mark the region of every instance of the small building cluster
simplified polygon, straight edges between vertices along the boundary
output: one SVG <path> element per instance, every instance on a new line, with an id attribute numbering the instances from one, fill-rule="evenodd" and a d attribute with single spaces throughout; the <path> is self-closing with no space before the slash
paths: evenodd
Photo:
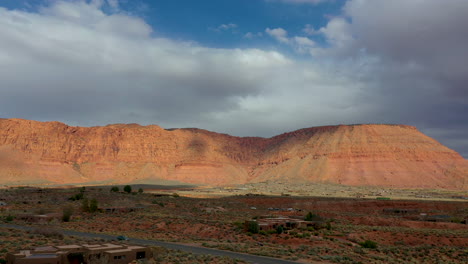
<path id="1" fill-rule="evenodd" d="M 108 244 L 78 245 L 50 246 L 36 248 L 33 250 L 22 250 L 18 253 L 7 253 L 7 264 L 79 264 L 83 263 L 86 264 L 98 263 L 127 264 L 135 260 L 151 258 L 152 254 L 149 248 L 139 246 L 119 245 L 107 243 Z"/>

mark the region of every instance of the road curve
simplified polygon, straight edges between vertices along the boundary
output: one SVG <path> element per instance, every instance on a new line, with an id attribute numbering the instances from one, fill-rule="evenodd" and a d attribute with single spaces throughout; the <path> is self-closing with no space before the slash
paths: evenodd
<path id="1" fill-rule="evenodd" d="M 130 238 L 130 241 L 134 244 L 152 246 L 157 246 L 175 250 L 179 250 L 199 255 L 205 255 L 224 256 L 245 261 L 256 264 L 297 264 L 300 262 L 296 262 L 285 260 L 267 257 L 253 255 L 228 251 L 215 249 L 183 244 L 144 239 Z M 65 235 L 89 238 L 94 238 L 110 240 L 114 240 L 116 237 L 111 235 L 82 232 L 67 230 L 61 230 Z M 7 228 L 29 231 L 37 227 L 34 227 L 10 224 L 0 224 L 0 227 Z"/>

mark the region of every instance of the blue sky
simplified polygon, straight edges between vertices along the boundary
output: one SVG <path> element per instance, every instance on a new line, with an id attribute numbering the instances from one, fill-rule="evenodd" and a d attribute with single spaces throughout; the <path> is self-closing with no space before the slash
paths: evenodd
<path id="1" fill-rule="evenodd" d="M 123 123 L 157 124 L 163 127 L 196 127 L 241 136 L 269 136 L 306 127 L 341 124 L 372 123 L 392 123 L 412 125 L 468 157 L 468 70 L 466 66 L 468 39 L 465 28 L 468 23 L 468 0 L 441 1 L 437 0 L 218 0 L 197 1 L 167 0 L 152 1 L 146 0 L 2 0 L 0 7 L 0 117 L 33 119 L 43 121 L 54 120 L 73 125 L 87 126 Z"/>
<path id="2" fill-rule="evenodd" d="M 321 35 L 310 36 L 303 31 L 307 24 L 316 29 L 326 26 L 330 17 L 339 15 L 345 1 L 330 1 L 314 4 L 305 2 L 294 3 L 279 1 L 253 0 L 214 0 L 194 1 L 182 0 L 162 1 L 127 0 L 119 2 L 119 12 L 125 12 L 131 15 L 141 17 L 152 26 L 155 35 L 186 41 L 194 41 L 206 46 L 218 48 L 255 47 L 283 48 L 265 35 L 249 38 L 245 36 L 249 32 L 253 34 L 264 34 L 266 28 L 286 28 L 289 34 L 307 36 L 318 42 L 323 42 Z M 53 0 L 44 1 L 36 0 L 4 0 L 0 5 L 10 9 L 17 9 L 35 12 L 41 7 L 49 5 Z M 116 11 L 104 4 L 102 9 L 107 13 L 112 13 Z"/>

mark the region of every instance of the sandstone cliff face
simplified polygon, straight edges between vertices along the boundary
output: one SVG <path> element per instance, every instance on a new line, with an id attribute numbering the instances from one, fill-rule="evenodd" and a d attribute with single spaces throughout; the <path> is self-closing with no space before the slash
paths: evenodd
<path id="1" fill-rule="evenodd" d="M 414 127 L 398 125 L 362 125 L 318 127 L 299 130 L 270 138 L 242 138 L 196 129 L 182 129 L 166 130 L 157 126 L 124 125 L 120 124 L 101 127 L 73 127 L 57 122 L 40 122 L 16 119 L 2 119 L 0 123 L 0 184 L 10 184 L 85 183 L 89 184 L 108 183 L 122 183 L 167 180 L 198 184 L 219 185 L 275 180 L 284 182 L 291 181 L 312 181 L 338 183 L 350 185 L 371 185 L 404 187 L 467 189 L 468 168 L 467 161 L 457 153 L 421 133 Z"/>

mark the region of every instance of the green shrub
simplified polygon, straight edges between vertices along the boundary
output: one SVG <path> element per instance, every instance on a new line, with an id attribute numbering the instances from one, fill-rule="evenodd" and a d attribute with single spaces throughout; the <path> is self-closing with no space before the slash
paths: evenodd
<path id="1" fill-rule="evenodd" d="M 284 231 L 284 230 L 283 226 L 279 225 L 276 229 L 276 233 L 278 234 L 282 234 Z"/>
<path id="2" fill-rule="evenodd" d="M 9 222 L 10 222 L 14 220 L 14 216 L 10 215 L 9 214 L 6 218 L 6 221 Z"/>
<path id="3" fill-rule="evenodd" d="M 315 214 L 311 212 L 308 212 L 304 219 L 306 221 L 320 221 L 323 219 L 320 216 Z"/>
<path id="4" fill-rule="evenodd" d="M 138 191 L 138 193 L 143 193 L 143 189 L 141 188 L 139 188 Z"/>
<path id="5" fill-rule="evenodd" d="M 259 231 L 259 226 L 257 222 L 255 221 L 250 221 L 248 222 L 247 231 L 253 234 L 257 234 Z"/>
<path id="6" fill-rule="evenodd" d="M 84 194 L 85 193 L 81 192 L 67 199 L 73 201 L 82 200 L 84 198 Z"/>
<path id="7" fill-rule="evenodd" d="M 89 210 L 92 214 L 93 213 L 97 211 L 98 209 L 98 203 L 96 199 L 94 198 L 90 201 Z"/>
<path id="8" fill-rule="evenodd" d="M 123 190 L 125 191 L 123 192 L 131 193 L 132 191 L 132 187 L 130 185 L 126 185 Z"/>
<path id="9" fill-rule="evenodd" d="M 73 214 L 73 208 L 69 206 L 65 207 L 63 209 L 62 221 L 65 222 L 69 222 L 72 214 Z"/>
<path id="10" fill-rule="evenodd" d="M 111 192 L 119 192 L 119 187 L 115 186 L 111 188 L 110 191 Z"/>
<path id="11" fill-rule="evenodd" d="M 82 204 L 82 208 L 83 212 L 89 212 L 90 210 L 89 202 L 88 199 L 84 198 L 86 199 L 83 199 Z"/>
<path id="12" fill-rule="evenodd" d="M 370 240 L 366 240 L 366 241 L 359 243 L 363 248 L 368 248 L 373 249 L 377 248 L 377 242 L 372 241 Z"/>

